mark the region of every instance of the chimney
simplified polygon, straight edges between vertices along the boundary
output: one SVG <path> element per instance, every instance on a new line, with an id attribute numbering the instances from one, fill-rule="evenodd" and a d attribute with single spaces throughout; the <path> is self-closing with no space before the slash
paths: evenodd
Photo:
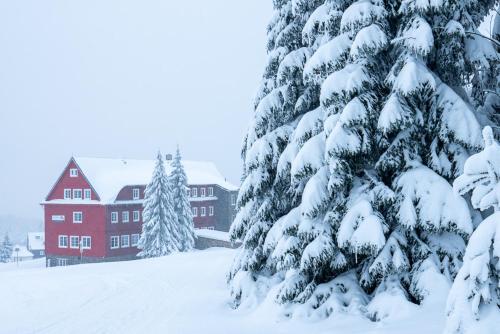
<path id="1" fill-rule="evenodd" d="M 166 154 L 165 158 L 167 162 L 168 161 L 171 161 L 172 159 L 172 154 Z"/>

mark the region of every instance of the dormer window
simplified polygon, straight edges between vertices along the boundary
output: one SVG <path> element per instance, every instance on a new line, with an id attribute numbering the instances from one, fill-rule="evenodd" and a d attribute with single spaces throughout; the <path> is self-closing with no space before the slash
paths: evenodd
<path id="1" fill-rule="evenodd" d="M 213 191 L 213 187 L 208 187 L 208 196 L 211 197 L 213 196 L 214 192 Z"/>
<path id="2" fill-rule="evenodd" d="M 197 197 L 197 188 L 192 188 L 191 191 L 192 197 Z"/>
<path id="3" fill-rule="evenodd" d="M 201 197 L 205 197 L 206 194 L 205 189 L 206 188 L 200 188 L 200 195 Z"/>
<path id="4" fill-rule="evenodd" d="M 139 188 L 133 188 L 133 199 L 136 200 L 140 198 L 140 192 Z"/>
<path id="5" fill-rule="evenodd" d="M 70 177 L 78 177 L 78 169 L 74 168 L 71 168 L 70 171 Z"/>

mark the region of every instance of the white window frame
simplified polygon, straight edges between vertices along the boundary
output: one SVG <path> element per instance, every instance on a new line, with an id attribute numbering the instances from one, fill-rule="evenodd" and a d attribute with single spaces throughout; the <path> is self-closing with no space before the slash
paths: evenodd
<path id="1" fill-rule="evenodd" d="M 57 266 L 67 266 L 67 259 L 63 258 L 57 258 Z"/>
<path id="2" fill-rule="evenodd" d="M 200 197 L 206 197 L 206 188 L 202 187 L 200 189 Z"/>
<path id="3" fill-rule="evenodd" d="M 73 199 L 83 199 L 83 194 L 82 189 L 73 189 Z M 79 193 L 80 196 L 79 197 L 75 194 Z"/>
<path id="4" fill-rule="evenodd" d="M 230 201 L 231 199 L 231 205 L 234 206 L 236 205 L 237 199 L 235 194 L 231 194 L 230 197 L 231 195 Z"/>
<path id="5" fill-rule="evenodd" d="M 132 234 L 130 240 L 131 247 L 135 247 L 139 245 L 138 244 L 140 236 L 139 234 Z M 136 239 L 135 243 L 134 240 L 134 239 Z"/>
<path id="6" fill-rule="evenodd" d="M 213 187 L 208 187 L 208 195 L 209 197 L 213 197 L 214 195 Z"/>
<path id="7" fill-rule="evenodd" d="M 122 211 L 122 223 L 129 223 L 130 221 L 130 212 L 128 211 Z"/>
<path id="8" fill-rule="evenodd" d="M 121 248 L 129 248 L 130 246 L 130 235 L 121 235 L 120 238 L 120 242 Z M 124 241 L 124 237 L 126 241 L 125 243 Z"/>
<path id="9" fill-rule="evenodd" d="M 59 235 L 58 238 L 58 248 L 68 248 L 68 236 L 66 235 Z M 65 240 L 65 243 L 60 241 Z"/>
<path id="10" fill-rule="evenodd" d="M 76 168 L 71 168 L 70 171 L 70 177 L 78 177 L 78 169 Z"/>
<path id="11" fill-rule="evenodd" d="M 198 208 L 196 207 L 192 207 L 192 213 L 193 217 L 198 217 Z"/>
<path id="12" fill-rule="evenodd" d="M 189 188 L 187 188 L 186 192 L 187 190 L 187 196 L 190 197 L 191 197 L 191 189 Z"/>
<path id="13" fill-rule="evenodd" d="M 64 199 L 72 199 L 72 189 L 66 188 L 64 190 L 64 196 L 63 194 Z M 67 196 L 68 195 L 70 196 Z"/>
<path id="14" fill-rule="evenodd" d="M 120 248 L 120 237 L 118 236 L 110 236 L 110 249 L 116 249 Z M 113 240 L 116 240 L 116 244 L 114 247 L 113 244 Z"/>
<path id="15" fill-rule="evenodd" d="M 69 247 L 72 249 L 79 249 L 80 244 L 79 243 L 80 241 L 79 236 L 77 236 L 71 235 L 69 239 Z M 74 247 L 73 243 L 73 239 L 74 241 L 76 237 L 76 244 Z"/>
<path id="16" fill-rule="evenodd" d="M 201 217 L 205 217 L 206 215 L 206 207 L 200 207 L 200 215 Z"/>
<path id="17" fill-rule="evenodd" d="M 92 244 L 92 240 L 91 236 L 82 236 L 80 241 L 82 246 L 82 249 L 91 249 Z M 87 240 L 88 242 L 88 246 L 85 246 L 84 244 L 84 240 Z"/>
<path id="18" fill-rule="evenodd" d="M 209 206 L 209 216 L 214 216 L 214 206 Z"/>
<path id="19" fill-rule="evenodd" d="M 73 214 L 73 223 L 78 224 L 84 223 L 83 222 L 83 212 L 79 211 L 74 211 Z M 80 220 L 76 220 L 76 215 L 77 215 L 79 214 L 81 219 Z"/>
<path id="20" fill-rule="evenodd" d="M 191 190 L 192 197 L 197 197 L 198 195 L 197 188 L 193 187 Z"/>
<path id="21" fill-rule="evenodd" d="M 141 199 L 140 198 L 140 189 L 138 188 L 133 188 L 133 200 Z"/>
<path id="22" fill-rule="evenodd" d="M 86 199 L 91 200 L 91 193 L 92 195 L 91 189 L 87 188 L 83 190 L 83 198 Z"/>
<path id="23" fill-rule="evenodd" d="M 112 213 L 111 211 L 111 223 L 118 223 L 118 213 L 117 211 L 113 211 Z M 112 219 L 115 217 L 117 219 Z"/>
<path id="24" fill-rule="evenodd" d="M 139 222 L 140 220 L 140 211 L 138 210 L 134 210 L 133 213 L 133 222 Z"/>

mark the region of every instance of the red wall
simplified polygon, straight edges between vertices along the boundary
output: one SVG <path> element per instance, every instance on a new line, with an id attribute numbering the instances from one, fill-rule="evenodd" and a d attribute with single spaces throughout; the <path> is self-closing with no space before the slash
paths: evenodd
<path id="1" fill-rule="evenodd" d="M 105 236 L 106 240 L 106 256 L 113 257 L 127 255 L 134 255 L 138 253 L 137 247 L 121 248 L 121 238 L 120 241 L 120 248 L 116 249 L 110 249 L 110 236 L 117 236 L 125 235 L 137 234 L 141 234 L 142 230 L 142 204 L 123 204 L 121 205 L 110 205 L 106 207 L 105 220 L 106 218 L 106 232 Z M 129 211 L 129 223 L 122 223 L 122 211 Z M 137 210 L 140 211 L 140 218 L 139 222 L 133 222 L 133 211 Z M 118 212 L 118 223 L 111 223 L 111 212 L 115 212 Z M 131 238 L 129 242 L 131 245 Z"/>
<path id="2" fill-rule="evenodd" d="M 97 195 L 87 181 L 80 169 L 77 177 L 70 177 L 69 172 L 70 168 L 78 168 L 72 159 L 65 169 L 62 175 L 48 196 L 46 200 L 64 199 L 64 188 L 75 189 L 91 189 L 92 192 L 91 197 L 92 200 L 98 200 Z"/>
<path id="3" fill-rule="evenodd" d="M 92 241 L 91 249 L 85 249 L 83 255 L 84 256 L 101 257 L 105 256 L 105 250 L 106 246 L 105 239 L 105 207 L 101 205 L 55 204 L 45 204 L 45 248 L 47 256 L 54 255 L 77 256 L 81 255 L 79 249 L 71 249 L 69 246 L 69 236 L 92 236 Z M 58 235 L 68 235 L 68 248 L 58 248 Z M 83 222 L 77 224 L 73 223 L 73 211 L 81 211 L 83 214 Z M 52 215 L 65 215 L 65 222 L 52 222 Z"/>
<path id="4" fill-rule="evenodd" d="M 193 221 L 195 226 L 195 228 L 201 228 L 214 227 L 215 229 L 216 223 L 216 219 L 217 213 L 218 212 L 214 211 L 214 212 L 214 216 L 209 216 L 209 206 L 213 206 L 215 211 L 215 206 L 215 201 L 211 200 L 212 201 L 192 201 L 190 202 L 191 206 L 191 208 L 196 207 L 198 208 L 198 215 L 197 217 L 193 217 Z M 205 206 L 206 210 L 206 216 L 202 217 L 201 216 L 201 212 L 200 208 Z"/>

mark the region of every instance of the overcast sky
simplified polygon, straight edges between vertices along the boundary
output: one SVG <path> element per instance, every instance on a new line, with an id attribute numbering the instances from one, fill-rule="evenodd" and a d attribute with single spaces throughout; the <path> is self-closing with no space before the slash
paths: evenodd
<path id="1" fill-rule="evenodd" d="M 241 173 L 240 148 L 242 139 L 252 112 L 252 102 L 265 62 L 265 29 L 271 15 L 272 0 L 134 0 L 84 0 L 77 1 L 57 0 L 0 0 L 0 214 L 42 218 L 42 211 L 39 205 L 71 156 L 153 158 L 158 148 L 165 153 L 173 151 L 178 142 L 186 159 L 214 161 L 230 181 L 237 182 Z"/>

